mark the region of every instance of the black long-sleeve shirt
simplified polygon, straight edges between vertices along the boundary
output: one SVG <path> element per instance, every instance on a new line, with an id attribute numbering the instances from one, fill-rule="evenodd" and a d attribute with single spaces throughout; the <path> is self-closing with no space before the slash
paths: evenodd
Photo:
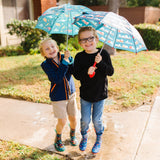
<path id="1" fill-rule="evenodd" d="M 80 97 L 85 100 L 91 102 L 96 102 L 100 100 L 104 99 L 108 97 L 108 81 L 107 76 L 112 76 L 114 72 L 114 69 L 111 61 L 110 56 L 106 50 L 102 50 L 101 54 L 102 58 L 102 60 L 100 63 L 96 64 L 96 68 L 97 67 L 95 76 L 92 78 L 89 77 L 88 72 L 89 67 L 93 65 L 95 60 L 95 57 L 100 50 L 99 48 L 98 51 L 98 52 L 92 54 L 88 54 L 84 51 L 80 52 L 75 56 L 74 67 L 74 76 L 78 81 L 79 79 L 81 84 L 80 89 Z"/>

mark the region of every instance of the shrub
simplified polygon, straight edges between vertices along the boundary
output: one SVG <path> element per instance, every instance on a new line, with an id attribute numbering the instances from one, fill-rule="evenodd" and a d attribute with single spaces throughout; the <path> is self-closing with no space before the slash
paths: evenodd
<path id="1" fill-rule="evenodd" d="M 62 51 L 64 51 L 66 48 L 66 44 L 65 46 L 62 42 L 59 46 L 59 50 Z"/>
<path id="2" fill-rule="evenodd" d="M 33 49 L 37 47 L 38 47 L 38 42 L 45 37 L 48 36 L 47 32 L 43 31 L 44 30 L 36 29 L 35 27 L 37 23 L 37 21 L 26 20 L 22 20 L 24 21 L 14 19 L 14 20 L 11 21 L 11 22 L 7 24 L 7 28 L 9 29 L 9 34 L 12 35 L 14 34 L 21 38 L 22 42 L 21 41 L 21 46 L 22 46 L 24 51 L 28 53 L 31 48 Z"/>
<path id="3" fill-rule="evenodd" d="M 139 32 L 143 38 L 144 41 L 146 45 L 149 50 L 160 50 L 160 26 L 152 24 L 138 24 L 140 25 L 135 25 L 136 28 Z"/>
<path id="4" fill-rule="evenodd" d="M 67 47 L 68 47 L 68 50 L 73 51 L 75 51 L 81 49 L 80 45 L 79 45 L 77 36 L 71 37 L 70 35 L 68 41 L 68 46 L 65 44 L 67 43 L 60 43 L 59 47 L 60 51 L 64 51 L 66 48 Z"/>
<path id="5" fill-rule="evenodd" d="M 77 50 L 81 49 L 81 47 L 79 43 L 78 42 L 78 36 L 75 36 L 71 38 L 68 40 L 69 45 L 72 45 L 73 48 Z"/>
<path id="6" fill-rule="evenodd" d="M 39 48 L 36 48 L 32 49 L 32 47 L 29 51 L 29 55 L 33 55 L 40 54 L 40 52 Z"/>
<path id="7" fill-rule="evenodd" d="M 14 56 L 21 55 L 25 55 L 25 53 L 22 47 L 20 46 L 9 46 L 1 48 L 0 49 L 0 57 L 5 56 Z"/>

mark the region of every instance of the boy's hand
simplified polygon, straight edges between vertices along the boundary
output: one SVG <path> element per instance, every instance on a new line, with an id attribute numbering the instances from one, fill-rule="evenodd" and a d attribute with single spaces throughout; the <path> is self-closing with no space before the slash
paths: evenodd
<path id="1" fill-rule="evenodd" d="M 95 58 L 95 62 L 98 63 L 102 60 L 102 55 L 101 57 L 100 53 L 98 53 Z"/>
<path id="2" fill-rule="evenodd" d="M 88 75 L 92 75 L 93 73 L 93 71 L 94 73 L 97 68 L 97 67 L 90 66 L 92 67 L 89 67 L 88 71 Z"/>
<path id="3" fill-rule="evenodd" d="M 64 60 L 68 62 L 69 62 L 70 53 L 69 50 L 66 50 L 64 54 Z"/>

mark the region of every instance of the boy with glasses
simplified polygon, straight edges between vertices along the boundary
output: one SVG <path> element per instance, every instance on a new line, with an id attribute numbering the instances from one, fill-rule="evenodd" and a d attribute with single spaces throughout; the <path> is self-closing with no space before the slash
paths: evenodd
<path id="1" fill-rule="evenodd" d="M 91 120 L 91 116 L 92 114 L 92 119 L 94 126 L 97 138 L 95 143 L 92 149 L 92 153 L 98 153 L 100 150 L 101 145 L 102 141 L 102 135 L 104 131 L 104 129 L 102 117 L 104 106 L 104 101 L 108 96 L 107 92 L 108 84 L 107 76 L 112 76 L 114 72 L 114 69 L 109 55 L 107 51 L 103 49 L 100 55 L 100 49 L 96 47 L 99 40 L 98 36 L 95 29 L 91 27 L 81 27 L 78 34 L 78 40 L 81 46 L 84 50 L 83 51 L 78 53 L 75 57 L 74 66 L 74 76 L 78 81 L 79 79 L 81 84 L 80 88 L 80 92 L 81 114 L 81 132 L 82 138 L 79 147 L 81 151 L 85 150 L 87 146 L 87 138 L 88 140 L 87 132 L 89 129 L 89 125 Z M 94 78 L 90 78 L 90 76 L 95 72 Z M 96 66 L 93 66 L 94 62 L 96 62 Z M 93 108 L 91 112 L 91 110 L 92 106 Z"/>

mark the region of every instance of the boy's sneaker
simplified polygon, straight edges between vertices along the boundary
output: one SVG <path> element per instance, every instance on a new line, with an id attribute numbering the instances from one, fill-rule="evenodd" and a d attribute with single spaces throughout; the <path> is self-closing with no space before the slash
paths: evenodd
<path id="1" fill-rule="evenodd" d="M 65 151 L 65 147 L 61 140 L 59 140 L 54 144 L 57 151 L 61 152 Z"/>
<path id="2" fill-rule="evenodd" d="M 78 145 L 78 141 L 75 135 L 75 129 L 71 129 L 70 133 L 70 137 L 71 141 L 70 139 L 70 144 L 73 146 L 77 146 Z"/>
<path id="3" fill-rule="evenodd" d="M 93 147 L 92 149 L 92 153 L 96 154 L 97 153 L 100 151 L 101 146 L 101 142 L 96 142 Z"/>
<path id="4" fill-rule="evenodd" d="M 102 135 L 97 135 L 96 141 L 92 149 L 92 153 L 96 154 L 97 153 L 100 151 L 102 140 Z"/>
<path id="5" fill-rule="evenodd" d="M 81 142 L 80 143 L 79 148 L 81 151 L 85 151 L 87 146 L 87 142 L 88 136 L 87 135 L 83 135 L 82 138 Z"/>
<path id="6" fill-rule="evenodd" d="M 75 136 L 71 136 L 71 139 L 70 144 L 73 146 L 77 146 L 78 145 L 78 141 L 76 137 Z"/>

